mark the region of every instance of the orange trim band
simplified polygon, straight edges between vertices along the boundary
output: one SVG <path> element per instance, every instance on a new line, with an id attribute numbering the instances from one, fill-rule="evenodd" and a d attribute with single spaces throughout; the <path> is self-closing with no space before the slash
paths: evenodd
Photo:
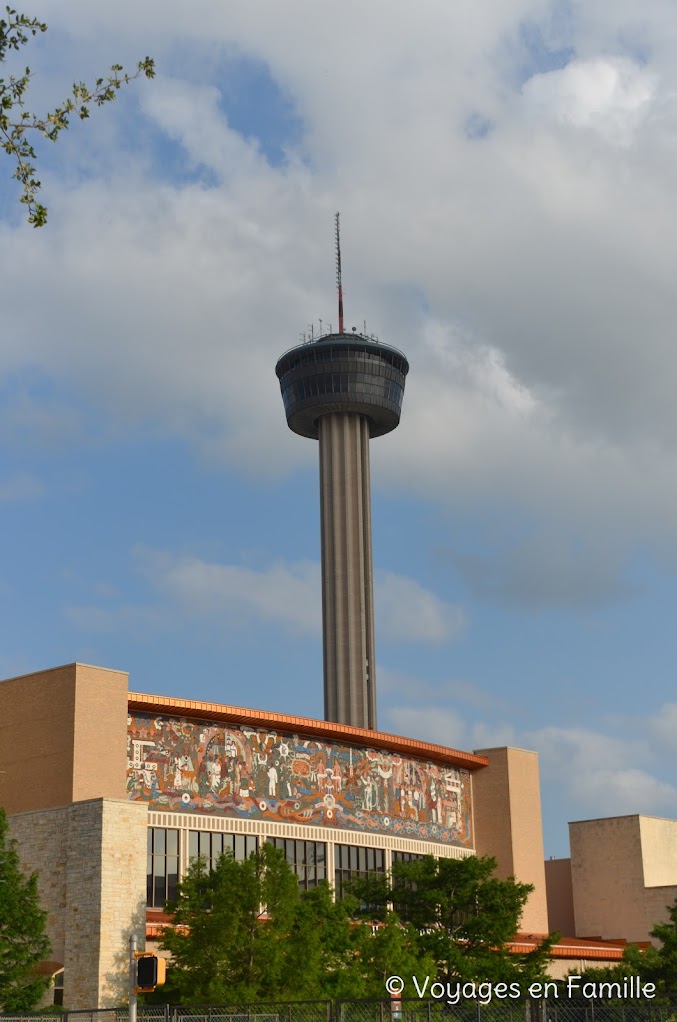
<path id="1" fill-rule="evenodd" d="M 444 747 L 436 744 L 332 722 L 322 721 L 304 717 L 177 698 L 129 692 L 128 697 L 128 709 L 149 713 L 216 721 L 240 725 L 277 729 L 282 731 L 323 737 L 327 740 L 334 740 L 380 748 L 472 770 L 488 766 L 488 759 L 483 756 Z"/>

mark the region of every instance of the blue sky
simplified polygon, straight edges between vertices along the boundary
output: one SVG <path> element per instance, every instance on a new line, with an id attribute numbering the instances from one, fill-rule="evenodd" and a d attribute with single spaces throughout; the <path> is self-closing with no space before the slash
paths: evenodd
<path id="1" fill-rule="evenodd" d="M 541 0 L 501 0 L 410 4 L 261 0 L 243 5 L 215 5 L 202 16 L 174 0 L 102 5 L 50 0 L 30 9 L 51 27 L 19 60 L 34 70 L 31 105 L 40 110 L 64 96 L 73 79 L 93 80 L 111 64 L 154 56 L 159 76 L 134 83 L 112 104 L 37 153 L 50 224 L 40 232 L 24 224 L 8 160 L 0 182 L 3 336 L 0 346 L 0 505 L 5 523 L 0 575 L 3 630 L 1 677 L 77 660 L 129 671 L 132 689 L 322 716 L 317 448 L 286 429 L 274 362 L 314 321 L 335 322 L 333 213 L 341 209 L 346 317 L 406 352 L 411 364 L 400 429 L 371 444 L 380 728 L 467 749 L 511 743 L 540 753 L 546 856 L 567 854 L 567 821 L 620 813 L 677 814 L 675 657 L 677 405 L 674 400 L 677 218 L 673 168 L 677 125 L 676 12 L 661 0 L 554 4 Z"/>

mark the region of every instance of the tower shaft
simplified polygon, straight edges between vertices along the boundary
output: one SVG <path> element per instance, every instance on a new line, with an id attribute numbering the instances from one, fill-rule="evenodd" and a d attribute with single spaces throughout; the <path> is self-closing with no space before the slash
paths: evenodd
<path id="1" fill-rule="evenodd" d="M 322 558 L 322 586 L 325 720 L 371 729 L 376 729 L 375 666 L 369 452 L 370 426 L 366 416 L 353 412 L 335 412 L 319 418 L 320 488 Z"/>

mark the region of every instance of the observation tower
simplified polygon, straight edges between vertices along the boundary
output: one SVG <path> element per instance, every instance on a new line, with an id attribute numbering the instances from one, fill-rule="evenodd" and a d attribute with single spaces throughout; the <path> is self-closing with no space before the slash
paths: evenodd
<path id="1" fill-rule="evenodd" d="M 344 331 L 339 213 L 335 218 L 338 301 L 338 332 L 328 331 L 287 351 L 278 361 L 276 367 L 289 428 L 301 436 L 319 440 L 324 682 L 325 720 L 376 730 L 375 656 L 370 491 L 369 440 L 392 431 L 399 424 L 405 380 L 410 365 L 403 353 L 370 335 Z"/>

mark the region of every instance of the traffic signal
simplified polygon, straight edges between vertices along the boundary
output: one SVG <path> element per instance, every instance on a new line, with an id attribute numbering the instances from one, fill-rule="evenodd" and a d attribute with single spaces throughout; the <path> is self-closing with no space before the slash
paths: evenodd
<path id="1" fill-rule="evenodd" d="M 166 960 L 152 953 L 135 952 L 136 964 L 135 987 L 135 993 L 152 992 L 156 986 L 164 983 L 166 975 Z"/>

